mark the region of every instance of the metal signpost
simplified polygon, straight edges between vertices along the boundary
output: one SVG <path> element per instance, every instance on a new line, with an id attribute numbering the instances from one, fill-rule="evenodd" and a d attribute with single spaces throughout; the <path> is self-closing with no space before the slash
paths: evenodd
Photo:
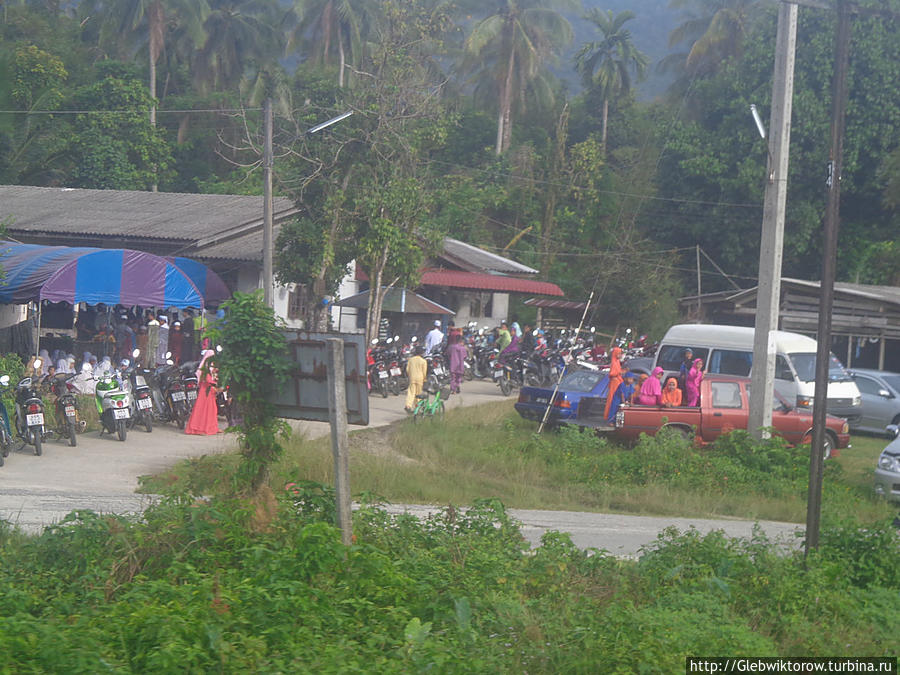
<path id="1" fill-rule="evenodd" d="M 364 335 L 287 331 L 288 354 L 293 364 L 288 382 L 273 400 L 279 416 L 293 419 L 330 422 L 334 465 L 337 518 L 344 544 L 350 546 L 352 535 L 349 465 L 348 424 L 367 425 L 369 421 L 368 396 L 366 381 L 366 351 Z"/>

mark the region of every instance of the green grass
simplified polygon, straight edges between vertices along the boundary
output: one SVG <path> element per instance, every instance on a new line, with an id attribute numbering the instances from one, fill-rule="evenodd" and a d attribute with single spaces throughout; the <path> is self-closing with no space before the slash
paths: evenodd
<path id="1" fill-rule="evenodd" d="M 517 417 L 509 400 L 488 405 L 448 410 L 444 422 L 433 420 L 415 426 L 411 420 L 389 426 L 351 432 L 351 483 L 353 495 L 365 494 L 396 503 L 467 504 L 482 498 L 497 498 L 510 508 L 567 510 L 698 517 L 716 517 L 804 522 L 806 517 L 806 449 L 799 449 L 783 461 L 793 462 L 790 479 L 766 482 L 769 472 L 750 470 L 725 458 L 713 458 L 714 465 L 704 464 L 708 451 L 678 446 L 647 446 L 648 462 L 660 464 L 646 476 L 634 454 L 642 450 L 624 448 L 587 434 L 549 432 L 537 438 L 535 424 Z M 886 519 L 895 509 L 872 494 L 872 469 L 885 440 L 871 437 L 853 437 L 853 448 L 844 450 L 827 468 L 822 517 L 835 518 L 851 513 L 865 523 Z M 329 437 L 309 441 L 295 436 L 287 442 L 284 456 L 272 470 L 271 485 L 278 492 L 287 482 L 301 480 L 331 484 L 333 463 Z M 197 495 L 218 492 L 224 476 L 231 475 L 237 457 L 217 455 L 188 460 L 165 474 L 144 479 L 142 489 L 149 492 L 189 491 Z M 679 460 L 666 455 L 671 452 L 684 453 L 684 461 L 694 467 L 689 474 L 679 475 Z"/>

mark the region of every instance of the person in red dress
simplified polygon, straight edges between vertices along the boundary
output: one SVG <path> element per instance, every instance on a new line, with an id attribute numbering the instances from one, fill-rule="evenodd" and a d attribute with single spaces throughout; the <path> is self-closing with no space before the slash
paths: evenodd
<path id="1" fill-rule="evenodd" d="M 216 375 L 218 370 L 211 363 L 205 373 L 203 369 L 207 360 L 215 353 L 211 350 L 206 350 L 197 372 L 200 389 L 190 417 L 185 427 L 185 433 L 197 435 L 214 435 L 219 433 L 216 396 L 218 392 Z"/>

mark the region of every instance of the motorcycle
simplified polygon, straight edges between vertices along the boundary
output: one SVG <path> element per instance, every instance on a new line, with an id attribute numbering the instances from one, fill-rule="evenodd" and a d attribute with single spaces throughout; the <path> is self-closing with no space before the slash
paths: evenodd
<path id="1" fill-rule="evenodd" d="M 152 433 L 154 414 L 154 410 L 152 390 L 148 380 L 152 381 L 152 372 L 141 365 L 138 359 L 141 350 L 135 349 L 132 354 L 133 360 L 124 364 L 125 368 L 122 374 L 124 388 L 129 392 L 131 399 L 131 415 L 128 425 L 130 429 L 139 424 L 143 426 L 148 433 Z"/>
<path id="2" fill-rule="evenodd" d="M 0 467 L 4 464 L 5 459 L 9 454 L 11 450 L 13 442 L 8 413 L 5 404 L 0 397 Z M 10 379 L 8 374 L 0 376 L 0 387 L 4 388 L 8 387 Z"/>
<path id="3" fill-rule="evenodd" d="M 504 360 L 499 358 L 493 362 L 493 378 L 497 383 L 500 388 L 501 392 L 504 396 L 509 396 L 514 388 L 520 388 L 523 384 L 526 358 L 517 353 L 508 355 Z"/>
<path id="4" fill-rule="evenodd" d="M 55 396 L 54 409 L 56 425 L 56 435 L 61 439 L 67 439 L 70 447 L 75 447 L 77 443 L 76 433 L 80 430 L 81 423 L 78 418 L 79 404 L 73 392 L 72 380 L 76 377 L 76 374 L 57 373 L 50 382 L 50 390 Z"/>
<path id="5" fill-rule="evenodd" d="M 190 409 L 187 402 L 187 397 L 183 386 L 180 371 L 168 357 L 167 363 L 157 368 L 155 372 L 155 380 L 158 384 L 157 392 L 159 407 L 159 418 L 165 421 L 175 422 L 180 429 L 184 427 L 190 414 Z"/>
<path id="6" fill-rule="evenodd" d="M 111 435 L 115 434 L 119 441 L 125 441 L 127 436 L 127 429 L 131 414 L 131 397 L 128 391 L 123 388 L 115 375 L 110 373 L 103 373 L 98 380 L 95 389 L 95 401 L 101 424 L 101 436 L 105 430 Z"/>
<path id="7" fill-rule="evenodd" d="M 377 391 L 383 398 L 387 398 L 388 394 L 388 382 L 390 375 L 384 356 L 384 350 L 380 347 L 377 338 L 371 341 L 372 346 L 369 356 L 369 362 L 367 368 L 370 392 Z"/>
<path id="8" fill-rule="evenodd" d="M 45 432 L 44 427 L 44 405 L 36 386 L 35 380 L 30 377 L 25 377 L 17 384 L 15 394 L 15 426 L 17 435 L 24 444 L 30 444 L 34 446 L 34 454 L 38 456 L 42 455 L 42 444 Z M 41 367 L 41 359 L 35 359 L 34 364 L 35 372 Z"/>
<path id="9" fill-rule="evenodd" d="M 182 364 L 180 374 L 182 386 L 185 393 L 186 399 L 187 416 L 188 418 L 199 395 L 199 380 L 195 372 L 199 366 L 199 362 L 190 362 Z"/>

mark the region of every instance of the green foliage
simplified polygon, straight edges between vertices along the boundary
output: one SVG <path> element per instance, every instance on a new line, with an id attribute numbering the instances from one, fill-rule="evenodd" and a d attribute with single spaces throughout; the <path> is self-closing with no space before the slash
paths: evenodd
<path id="1" fill-rule="evenodd" d="M 897 618 L 896 534 L 884 530 L 861 562 L 851 554 L 868 535 L 848 522 L 840 540 L 823 540 L 822 553 L 804 561 L 798 554 L 757 534 L 749 540 L 730 539 L 719 533 L 665 531 L 635 562 L 577 549 L 567 534 L 547 532 L 540 548 L 530 551 L 501 503 L 485 500 L 465 509 L 450 507 L 421 520 L 368 507 L 356 513 L 354 545 L 346 549 L 323 511 L 297 509 L 295 499 L 284 499 L 279 515 L 264 531 L 252 527 L 251 505 L 244 500 L 181 498 L 162 501 L 134 520 L 80 511 L 35 537 L 22 537 L 4 525 L 0 530 L 0 627 L 5 635 L 0 670 L 14 672 L 363 672 L 402 673 L 428 671 L 452 673 L 671 672 L 682 670 L 685 656 L 707 652 L 790 656 L 893 655 Z"/>
<path id="2" fill-rule="evenodd" d="M 223 306 L 227 318 L 214 324 L 210 333 L 213 343 L 221 346 L 223 351 L 210 360 L 219 370 L 219 385 L 229 387 L 244 420 L 237 428 L 244 461 L 236 477 L 239 486 L 247 486 L 254 492 L 264 484 L 270 466 L 283 452 L 278 438 L 288 435 L 288 425 L 276 417 L 274 407 L 270 401 L 287 376 L 289 368 L 285 338 L 272 308 L 266 305 L 261 290 L 254 293 L 235 293 Z"/>

